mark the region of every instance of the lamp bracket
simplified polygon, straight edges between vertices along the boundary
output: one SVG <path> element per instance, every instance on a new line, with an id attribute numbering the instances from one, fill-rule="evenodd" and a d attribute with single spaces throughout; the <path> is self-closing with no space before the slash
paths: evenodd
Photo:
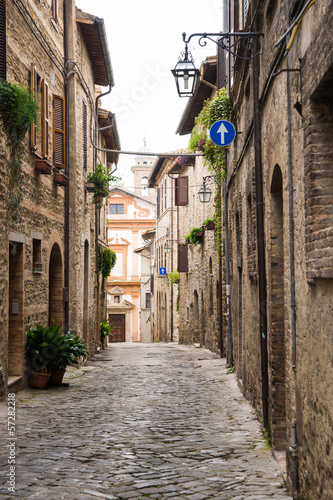
<path id="1" fill-rule="evenodd" d="M 183 40 L 187 48 L 187 45 L 193 37 L 200 37 L 198 42 L 201 47 L 207 46 L 207 39 L 211 41 L 220 47 L 236 57 L 243 60 L 253 60 L 260 52 L 261 48 L 260 39 L 265 34 L 257 32 L 248 32 L 240 31 L 240 32 L 200 33 L 192 33 L 186 40 L 186 33 L 182 33 Z M 245 50 L 245 55 L 241 57 L 238 53 L 240 46 Z"/>

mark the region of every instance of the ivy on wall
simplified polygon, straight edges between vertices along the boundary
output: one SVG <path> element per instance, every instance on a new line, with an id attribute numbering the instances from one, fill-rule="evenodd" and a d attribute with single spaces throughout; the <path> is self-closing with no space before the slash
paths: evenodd
<path id="1" fill-rule="evenodd" d="M 2 123 L 2 127 L 6 137 L 6 143 L 10 153 L 10 157 L 8 161 L 9 171 L 7 189 L 7 195 L 8 220 L 12 226 L 18 221 L 20 212 L 20 207 L 23 197 L 22 191 L 23 191 L 24 180 L 22 170 L 22 166 L 25 149 L 24 139 L 27 131 L 32 121 L 37 121 L 37 112 L 38 106 L 31 97 L 30 93 L 23 87 L 6 81 L 0 82 L 0 115 Z"/>
<path id="2" fill-rule="evenodd" d="M 215 145 L 211 139 L 207 139 L 203 147 L 204 162 L 210 172 L 214 175 L 214 179 L 216 187 L 215 202 L 216 239 L 219 259 L 222 242 L 221 234 L 222 224 L 222 186 L 227 174 L 226 169 L 226 147 Z M 202 109 L 197 119 L 197 122 L 201 128 L 207 132 L 216 121 L 221 120 L 228 120 L 232 110 L 232 105 L 226 89 L 222 88 L 217 93 L 215 97 L 211 100 L 206 100 Z"/>

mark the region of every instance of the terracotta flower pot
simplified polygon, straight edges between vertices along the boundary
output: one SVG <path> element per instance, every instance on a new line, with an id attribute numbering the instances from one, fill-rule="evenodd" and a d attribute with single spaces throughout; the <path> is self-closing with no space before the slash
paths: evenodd
<path id="1" fill-rule="evenodd" d="M 69 179 L 68 175 L 67 177 L 64 173 L 59 172 L 55 172 L 54 175 L 54 180 L 58 185 L 65 186 L 68 184 Z"/>
<path id="2" fill-rule="evenodd" d="M 46 387 L 48 382 L 51 375 L 50 373 L 32 372 L 31 373 L 29 379 L 29 386 L 32 388 L 39 388 L 41 389 Z"/>
<path id="3" fill-rule="evenodd" d="M 52 171 L 52 165 L 51 165 L 44 159 L 36 159 L 36 169 L 42 174 L 50 175 Z"/>
<path id="4" fill-rule="evenodd" d="M 50 380 L 49 378 L 48 385 L 53 386 L 61 386 L 62 384 L 63 378 L 66 371 L 65 369 L 60 369 L 56 370 L 52 370 Z"/>

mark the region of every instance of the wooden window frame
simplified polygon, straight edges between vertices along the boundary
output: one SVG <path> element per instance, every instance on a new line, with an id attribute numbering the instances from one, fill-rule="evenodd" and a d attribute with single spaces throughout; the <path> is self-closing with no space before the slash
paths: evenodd
<path id="1" fill-rule="evenodd" d="M 53 157 L 54 165 L 58 168 L 65 168 L 66 164 L 65 133 L 65 98 L 61 96 L 53 94 Z M 57 113 L 61 114 L 60 118 L 62 127 L 56 126 L 60 124 L 56 118 Z M 59 153 L 57 149 L 60 144 L 61 152 Z M 59 161 L 59 157 L 61 154 L 61 161 Z M 61 142 L 58 141 L 60 137 Z"/>

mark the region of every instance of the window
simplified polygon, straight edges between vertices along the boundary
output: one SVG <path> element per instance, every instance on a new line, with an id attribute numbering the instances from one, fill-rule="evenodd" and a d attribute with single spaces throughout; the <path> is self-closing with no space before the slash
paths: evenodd
<path id="1" fill-rule="evenodd" d="M 85 173 L 87 173 L 87 122 L 87 107 L 86 103 L 83 99 L 82 102 L 82 112 L 83 126 L 82 124 L 83 130 L 83 138 L 82 136 L 83 144 L 83 168 Z"/>
<path id="2" fill-rule="evenodd" d="M 178 248 L 178 271 L 181 272 L 188 272 L 188 246 L 186 245 L 179 245 Z"/>
<path id="3" fill-rule="evenodd" d="M 175 205 L 178 206 L 186 206 L 188 203 L 188 177 L 186 176 L 181 176 L 175 179 Z"/>
<path id="4" fill-rule="evenodd" d="M 146 309 L 150 309 L 151 305 L 151 294 L 147 292 L 145 295 L 145 307 Z"/>
<path id="5" fill-rule="evenodd" d="M 109 209 L 109 213 L 112 214 L 124 214 L 124 205 L 122 204 L 110 204 Z"/>
<path id="6" fill-rule="evenodd" d="M 57 22 L 58 21 L 58 17 L 57 13 L 58 9 L 58 0 L 52 0 L 52 19 Z"/>
<path id="7" fill-rule="evenodd" d="M 32 122 L 31 127 L 31 148 L 35 153 L 43 158 L 49 158 L 49 93 L 48 85 L 45 80 L 40 77 L 37 72 L 36 67 L 33 63 L 31 66 L 31 95 L 32 97 L 38 105 L 38 123 Z"/>
<path id="8" fill-rule="evenodd" d="M 148 179 L 147 177 L 143 177 L 141 181 L 141 192 L 142 196 L 147 196 L 149 195 L 149 191 L 147 187 L 148 183 Z"/>
<path id="9" fill-rule="evenodd" d="M 64 97 L 53 95 L 53 105 L 54 109 L 53 118 L 53 149 L 54 163 L 56 167 L 61 168 L 65 168 L 65 101 Z"/>
<path id="10" fill-rule="evenodd" d="M 4 0 L 0 0 L 0 81 L 6 79 L 6 21 L 5 2 Z"/>
<path id="11" fill-rule="evenodd" d="M 41 240 L 39 239 L 33 239 L 33 272 L 34 274 L 38 274 L 42 273 L 42 267 L 41 246 Z"/>

